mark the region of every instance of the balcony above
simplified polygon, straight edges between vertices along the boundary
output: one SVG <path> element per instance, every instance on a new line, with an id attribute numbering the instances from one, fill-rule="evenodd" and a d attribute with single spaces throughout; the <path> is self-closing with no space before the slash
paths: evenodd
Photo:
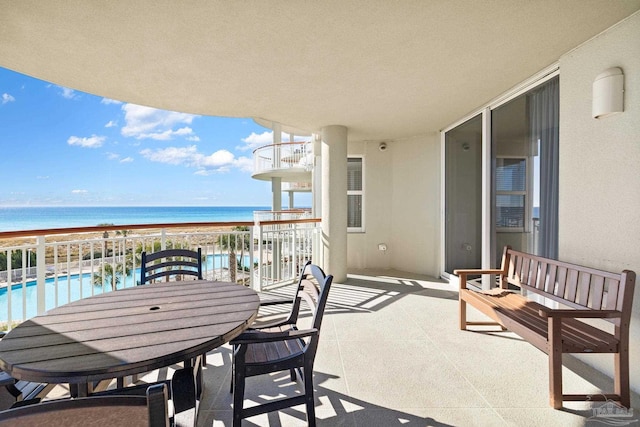
<path id="1" fill-rule="evenodd" d="M 252 178 L 260 180 L 271 180 L 271 178 L 281 178 L 283 182 L 311 182 L 311 171 L 313 167 L 313 153 L 312 144 L 308 142 L 290 142 L 288 143 L 272 144 L 257 148 L 253 153 L 254 167 Z"/>

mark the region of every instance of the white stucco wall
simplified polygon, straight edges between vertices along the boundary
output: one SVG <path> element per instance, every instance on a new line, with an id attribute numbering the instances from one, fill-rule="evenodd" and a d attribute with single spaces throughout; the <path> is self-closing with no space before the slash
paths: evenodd
<path id="1" fill-rule="evenodd" d="M 640 14 L 638 13 L 560 58 L 560 155 L 559 258 L 564 260 L 617 272 L 628 268 L 640 274 Z M 621 67 L 624 73 L 624 113 L 598 120 L 591 118 L 592 84 L 598 74 L 610 67 Z M 631 383 L 634 390 L 640 393 L 640 286 L 639 282 L 636 287 L 631 333 Z M 611 356 L 591 355 L 581 359 L 612 376 L 613 370 Z"/>
<path id="2" fill-rule="evenodd" d="M 379 142 L 349 142 L 348 155 L 364 155 L 365 169 L 365 233 L 349 233 L 348 238 L 348 269 L 374 268 L 393 269 L 435 276 L 439 276 L 440 204 L 440 150 L 438 133 L 407 139 L 387 142 L 387 150 L 379 151 Z M 388 249 L 385 253 L 378 250 L 378 243 L 385 243 Z"/>

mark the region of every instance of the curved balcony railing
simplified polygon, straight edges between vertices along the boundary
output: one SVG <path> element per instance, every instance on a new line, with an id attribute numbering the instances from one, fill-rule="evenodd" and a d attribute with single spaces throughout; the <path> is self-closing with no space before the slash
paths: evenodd
<path id="1" fill-rule="evenodd" d="M 136 286 L 139 280 L 140 257 L 141 251 L 155 251 L 167 248 L 203 248 L 203 274 L 206 279 L 232 281 L 260 290 L 267 286 L 290 281 L 298 276 L 298 269 L 309 259 L 319 259 L 319 219 L 308 218 L 271 221 L 251 222 L 232 222 L 122 225 L 7 232 L 0 232 L 0 329 L 11 329 L 14 325 L 45 311 L 78 299 L 126 287 Z"/>
<path id="2" fill-rule="evenodd" d="M 287 191 L 300 192 L 311 192 L 313 187 L 311 182 L 285 182 L 283 183 L 282 184 L 282 190 L 283 192 Z"/>
<path id="3" fill-rule="evenodd" d="M 313 166 L 313 145 L 309 142 L 291 142 L 287 143 L 272 144 L 260 147 L 253 151 L 254 167 L 253 172 L 254 176 L 270 172 L 288 170 L 296 170 L 310 172 Z"/>

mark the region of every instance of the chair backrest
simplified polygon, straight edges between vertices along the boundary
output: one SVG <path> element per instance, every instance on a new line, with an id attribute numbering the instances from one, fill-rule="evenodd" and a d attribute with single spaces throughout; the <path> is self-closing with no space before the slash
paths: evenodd
<path id="1" fill-rule="evenodd" d="M 160 427 L 169 427 L 168 405 L 168 394 L 166 384 L 158 384 L 148 388 L 146 396 L 109 396 L 54 400 L 42 403 L 15 408 L 0 412 L 0 427 L 30 427 L 35 426 L 68 427 L 94 425 L 114 426 L 118 425 Z"/>
<path id="2" fill-rule="evenodd" d="M 198 279 L 202 280 L 202 262 L 201 247 L 196 251 L 181 249 L 171 249 L 150 253 L 142 252 L 141 275 L 140 285 L 157 281 L 157 279 L 164 278 L 167 282 L 172 277 L 177 277 L 192 276 Z"/>
<path id="3" fill-rule="evenodd" d="M 300 303 L 303 299 L 311 311 L 313 315 L 311 327 L 320 331 L 326 305 L 333 278 L 333 275 L 326 275 L 320 267 L 311 263 L 307 263 L 302 273 L 296 298 L 296 302 L 293 304 L 297 307 L 298 313 L 301 305 Z M 319 333 L 311 337 L 305 349 L 307 356 L 315 357 L 315 353 L 319 342 Z"/>

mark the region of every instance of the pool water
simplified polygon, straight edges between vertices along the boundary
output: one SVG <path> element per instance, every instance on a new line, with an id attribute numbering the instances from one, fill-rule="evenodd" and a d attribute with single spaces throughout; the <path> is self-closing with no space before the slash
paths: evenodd
<path id="1" fill-rule="evenodd" d="M 111 284 L 100 285 L 92 285 L 92 274 L 88 272 L 81 275 L 75 274 L 68 276 L 58 276 L 57 280 L 53 278 L 47 278 L 45 282 L 45 309 L 49 310 L 56 307 L 76 300 L 105 292 L 111 291 Z M 27 281 L 24 287 L 22 284 L 13 284 L 11 290 L 11 320 L 19 320 L 34 317 L 37 313 L 37 281 Z M 203 265 L 203 271 L 210 271 L 228 266 L 228 255 L 208 255 Z M 0 322 L 8 322 L 8 288 L 1 288 L 0 293 Z M 138 268 L 127 276 L 122 278 L 117 286 L 118 289 L 135 286 L 140 279 L 140 269 Z M 245 256 L 244 265 L 249 265 L 249 256 Z"/>

